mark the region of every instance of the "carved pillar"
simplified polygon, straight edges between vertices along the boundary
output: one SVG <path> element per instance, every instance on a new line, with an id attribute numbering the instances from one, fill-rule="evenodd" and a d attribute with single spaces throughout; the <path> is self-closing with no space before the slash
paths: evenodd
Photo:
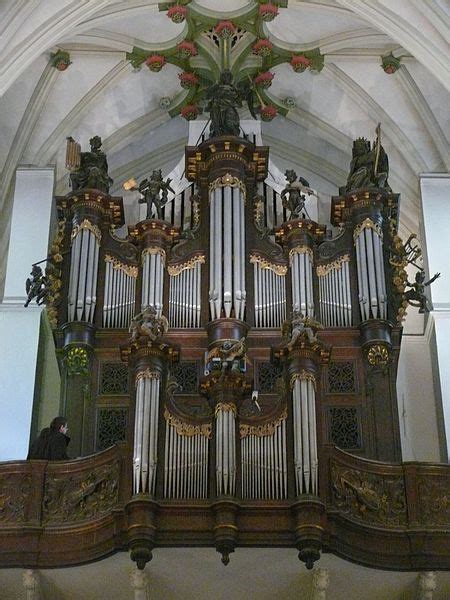
<path id="1" fill-rule="evenodd" d="M 153 306 L 156 310 L 158 316 L 161 316 L 163 309 L 164 287 L 167 254 L 174 240 L 179 234 L 179 230 L 166 222 L 155 220 L 148 220 L 139 222 L 130 233 L 138 242 L 141 249 L 141 310 L 149 306 Z"/>
<path id="2" fill-rule="evenodd" d="M 313 269 L 314 246 L 322 239 L 325 233 L 325 227 L 308 220 L 294 220 L 285 222 L 281 227 L 276 230 L 276 235 L 288 254 L 291 274 L 292 304 L 292 309 L 299 311 L 306 317 L 314 317 L 317 311 L 316 306 L 316 285 L 314 280 Z"/>
<path id="3" fill-rule="evenodd" d="M 393 275 L 390 269 L 388 247 L 391 243 L 391 232 L 396 230 L 399 196 L 388 191 L 373 188 L 357 190 L 344 196 L 333 198 L 331 220 L 334 225 L 348 223 L 353 227 L 354 254 L 357 270 L 357 283 L 360 318 L 359 326 L 366 371 L 366 388 L 373 439 L 373 449 L 368 456 L 379 460 L 394 461 L 401 460 L 401 449 L 397 402 L 395 388 L 399 340 L 398 331 L 394 327 L 397 317 L 398 307 L 392 293 L 394 285 L 387 279 Z"/>
<path id="4" fill-rule="evenodd" d="M 263 181 L 267 174 L 268 149 L 264 147 L 256 147 L 250 142 L 233 136 L 223 136 L 203 143 L 196 147 L 188 147 L 186 151 L 186 176 L 188 180 L 196 182 L 201 196 L 208 199 L 209 213 L 209 254 L 207 258 L 209 271 L 209 294 L 210 320 L 214 321 L 223 317 L 245 320 L 248 281 L 246 276 L 247 254 L 246 242 L 247 230 L 245 219 L 252 212 L 252 207 L 248 208 L 248 197 L 258 181 Z"/>
<path id="5" fill-rule="evenodd" d="M 215 420 L 215 477 L 217 501 L 213 505 L 215 516 L 214 533 L 217 551 L 222 554 L 222 562 L 228 565 L 230 553 L 234 551 L 238 532 L 236 522 L 237 504 L 234 499 L 237 494 L 237 467 L 239 459 L 237 455 L 237 414 L 240 403 L 244 395 L 251 393 L 251 386 L 245 377 L 246 350 L 244 342 L 248 328 L 243 322 L 232 319 L 220 319 L 209 324 L 208 331 L 210 341 L 207 368 L 209 373 L 203 381 L 201 386 L 202 392 L 207 396 L 210 403 L 214 408 Z"/>
<path id="6" fill-rule="evenodd" d="M 147 600 L 149 596 L 148 595 L 148 579 L 147 575 L 145 571 L 135 567 L 130 573 L 130 584 L 132 589 L 134 593 L 134 600 Z"/>
<path id="7" fill-rule="evenodd" d="M 152 557 L 151 551 L 154 545 L 157 505 L 155 501 L 156 485 L 159 464 L 158 445 L 160 414 L 160 396 L 162 387 L 166 377 L 168 364 L 172 358 L 174 349 L 160 339 L 167 330 L 167 319 L 153 315 L 149 321 L 141 323 L 127 345 L 121 347 L 121 359 L 129 365 L 135 389 L 133 460 L 133 499 L 125 506 L 128 520 L 128 538 L 132 559 L 141 571 Z"/>
<path id="8" fill-rule="evenodd" d="M 304 319 L 299 320 L 298 313 L 290 320 L 290 341 L 275 353 L 284 360 L 292 392 L 291 410 L 293 427 L 293 453 L 294 457 L 296 501 L 292 508 L 294 514 L 296 546 L 299 551 L 299 559 L 305 562 L 308 569 L 312 569 L 314 563 L 320 556 L 326 516 L 324 503 L 318 497 L 319 446 L 317 433 L 319 429 L 316 417 L 316 394 L 320 379 L 321 365 L 329 361 L 330 349 L 317 339 L 316 334 L 320 324 Z"/>
<path id="9" fill-rule="evenodd" d="M 26 592 L 26 600 L 42 600 L 40 580 L 38 572 L 34 570 L 29 569 L 23 572 L 23 586 Z"/>
<path id="10" fill-rule="evenodd" d="M 329 573 L 328 569 L 322 568 L 318 568 L 313 570 L 313 582 L 312 587 L 311 600 L 326 600 L 327 592 L 329 585 Z"/>

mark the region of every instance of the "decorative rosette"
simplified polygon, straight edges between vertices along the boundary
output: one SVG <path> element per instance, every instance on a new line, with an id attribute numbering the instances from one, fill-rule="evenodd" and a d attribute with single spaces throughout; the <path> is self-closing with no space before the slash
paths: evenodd
<path id="1" fill-rule="evenodd" d="M 278 112 L 275 106 L 271 105 L 266 105 L 261 108 L 260 112 L 261 118 L 262 120 L 267 122 L 272 120 L 277 116 L 277 112 Z"/>
<path id="2" fill-rule="evenodd" d="M 265 39 L 260 39 L 262 40 L 259 40 L 253 45 L 252 52 L 257 55 L 262 57 L 266 57 L 270 55 L 272 51 L 273 45 L 270 41 Z"/>
<path id="3" fill-rule="evenodd" d="M 183 72 L 178 74 L 178 76 L 180 80 L 180 85 L 185 89 L 190 89 L 197 86 L 199 82 L 199 78 L 196 74 L 192 72 L 185 71 Z"/>
<path id="4" fill-rule="evenodd" d="M 199 113 L 197 105 L 193 104 L 188 104 L 183 107 L 180 112 L 180 115 L 188 121 L 197 119 L 198 113 Z"/>
<path id="5" fill-rule="evenodd" d="M 148 56 L 145 62 L 149 69 L 154 72 L 159 72 L 165 64 L 166 60 L 164 56 L 162 55 L 157 54 L 153 54 Z"/>
<path id="6" fill-rule="evenodd" d="M 57 70 L 62 71 L 66 70 L 69 66 L 71 64 L 70 55 L 67 51 L 59 50 L 57 52 L 51 55 L 51 63 Z"/>
<path id="7" fill-rule="evenodd" d="M 170 7 L 167 12 L 167 16 L 175 23 L 181 23 L 186 19 L 187 11 L 188 11 L 187 7 L 178 5 L 177 5 Z"/>
<path id="8" fill-rule="evenodd" d="M 385 73 L 390 74 L 392 74 L 396 72 L 399 68 L 401 63 L 400 59 L 395 57 L 391 54 L 387 56 L 382 57 L 382 62 L 381 66 L 385 72 Z"/>
<path id="9" fill-rule="evenodd" d="M 311 60 L 307 57 L 304 55 L 294 55 L 291 59 L 290 63 L 295 72 L 302 72 L 306 70 L 311 64 Z"/>
<path id="10" fill-rule="evenodd" d="M 184 40 L 186 41 L 183 41 L 177 45 L 177 50 L 181 57 L 187 59 L 193 56 L 196 56 L 198 53 L 196 45 L 192 42 L 188 41 Z"/>
<path id="11" fill-rule="evenodd" d="M 259 14 L 262 19 L 262 20 L 267 21 L 265 22 L 272 21 L 278 14 L 278 7 L 274 5 L 271 3 L 267 3 L 265 4 L 261 4 L 259 8 Z"/>
<path id="12" fill-rule="evenodd" d="M 230 21 L 224 21 L 217 22 L 217 24 L 214 28 L 214 32 L 221 38 L 229 38 L 233 36 L 236 30 L 236 26 Z"/>
<path id="13" fill-rule="evenodd" d="M 272 81 L 274 77 L 273 73 L 269 71 L 265 71 L 267 72 L 262 72 L 255 76 L 254 81 L 254 83 L 257 87 L 265 89 L 268 88 L 272 85 Z"/>

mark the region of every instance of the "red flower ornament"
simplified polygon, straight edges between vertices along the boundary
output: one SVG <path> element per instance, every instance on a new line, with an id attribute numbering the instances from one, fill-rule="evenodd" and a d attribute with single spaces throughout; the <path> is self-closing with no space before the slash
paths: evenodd
<path id="1" fill-rule="evenodd" d="M 179 80 L 180 78 L 180 86 L 186 89 L 190 89 L 197 86 L 199 82 L 199 78 L 196 74 L 192 72 L 185 71 L 183 72 L 178 74 Z"/>
<path id="2" fill-rule="evenodd" d="M 290 63 L 292 67 L 295 72 L 302 72 L 306 70 L 311 64 L 311 60 L 307 57 L 304 55 L 294 55 L 291 59 Z"/>
<path id="3" fill-rule="evenodd" d="M 271 86 L 274 75 L 272 72 L 268 71 L 264 72 L 260 72 L 254 79 L 254 82 L 257 87 L 265 89 Z"/>
<path id="4" fill-rule="evenodd" d="M 192 42 L 188 41 L 185 40 L 177 45 L 177 50 L 181 56 L 183 58 L 187 59 L 193 56 L 196 56 L 198 53 L 196 45 Z"/>
<path id="5" fill-rule="evenodd" d="M 167 16 L 175 23 L 183 23 L 186 18 L 188 9 L 186 7 L 178 5 L 177 5 L 170 7 L 167 12 Z"/>
<path id="6" fill-rule="evenodd" d="M 262 57 L 266 57 L 270 55 L 272 51 L 273 45 L 270 41 L 265 39 L 260 39 L 262 40 L 259 40 L 253 45 L 252 52 L 257 55 Z"/>
<path id="7" fill-rule="evenodd" d="M 230 21 L 220 21 L 214 28 L 215 33 L 222 38 L 229 38 L 233 36 L 236 30 L 236 26 Z"/>
<path id="8" fill-rule="evenodd" d="M 149 69 L 154 72 L 159 72 L 165 64 L 166 60 L 164 56 L 156 54 L 153 54 L 148 56 L 145 62 Z"/>
<path id="9" fill-rule="evenodd" d="M 277 116 L 277 112 L 278 112 L 275 106 L 271 105 L 267 105 L 267 106 L 262 107 L 260 113 L 262 121 L 267 121 L 265 122 L 271 121 Z"/>
<path id="10" fill-rule="evenodd" d="M 193 104 L 187 104 L 189 105 L 185 105 L 181 110 L 180 113 L 182 117 L 189 121 L 191 120 L 195 120 L 197 118 L 198 114 L 198 109 L 197 105 Z"/>
<path id="11" fill-rule="evenodd" d="M 266 3 L 268 4 L 261 4 L 259 8 L 259 14 L 262 19 L 262 20 L 267 21 L 265 22 L 272 21 L 278 14 L 278 7 L 270 3 Z"/>

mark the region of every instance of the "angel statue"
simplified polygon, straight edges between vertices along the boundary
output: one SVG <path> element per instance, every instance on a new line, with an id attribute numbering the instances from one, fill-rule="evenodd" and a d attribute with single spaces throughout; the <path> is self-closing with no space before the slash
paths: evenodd
<path id="1" fill-rule="evenodd" d="M 436 273 L 430 280 L 425 282 L 426 275 L 424 270 L 420 269 L 416 274 L 414 283 L 406 282 L 406 285 L 411 288 L 404 293 L 404 299 L 412 306 L 419 308 L 419 313 L 429 312 L 430 310 L 427 299 L 425 295 L 425 288 L 433 283 L 436 279 L 440 277 L 440 273 Z"/>
<path id="2" fill-rule="evenodd" d="M 132 318 L 129 329 L 130 337 L 130 343 L 136 342 L 139 337 L 148 337 L 151 341 L 155 341 L 161 338 L 169 329 L 167 318 L 164 316 L 159 316 L 155 307 L 149 304 L 141 313 Z"/>
<path id="3" fill-rule="evenodd" d="M 299 339 L 306 338 L 310 344 L 318 341 L 315 334 L 318 329 L 323 329 L 323 325 L 311 317 L 305 317 L 298 309 L 294 309 L 292 313 L 291 319 L 284 321 L 282 328 L 282 335 L 289 340 L 285 345 L 288 350 L 292 350 Z"/>
<path id="4" fill-rule="evenodd" d="M 309 189 L 309 184 L 303 177 L 297 177 L 295 170 L 286 170 L 285 177 L 288 182 L 286 186 L 281 192 L 282 206 L 290 211 L 290 220 L 301 218 L 301 214 L 304 209 L 306 198 L 303 192 L 311 193 L 313 191 Z"/>
<path id="5" fill-rule="evenodd" d="M 44 303 L 49 293 L 49 287 L 50 283 L 47 277 L 43 273 L 41 268 L 37 265 L 32 265 L 31 276 L 26 281 L 26 286 L 27 300 L 23 307 L 27 307 L 33 298 L 36 298 L 36 303 L 40 305 Z"/>
<path id="6" fill-rule="evenodd" d="M 158 219 L 162 220 L 162 209 L 168 201 L 168 192 L 175 194 L 175 192 L 170 185 L 172 178 L 167 178 L 164 182 L 161 169 L 157 169 L 152 172 L 149 179 L 144 179 L 138 186 L 134 179 L 130 179 L 123 184 L 124 190 L 139 190 L 141 197 L 138 202 L 141 204 L 145 203 L 147 205 L 146 220 L 152 219 L 152 206 L 155 206 Z"/>

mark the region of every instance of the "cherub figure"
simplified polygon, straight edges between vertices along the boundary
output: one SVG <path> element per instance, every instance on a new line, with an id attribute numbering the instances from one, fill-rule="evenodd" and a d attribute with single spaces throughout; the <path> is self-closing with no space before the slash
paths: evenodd
<path id="1" fill-rule="evenodd" d="M 218 358 L 221 360 L 222 368 L 222 373 L 224 373 L 228 366 L 231 365 L 231 372 L 240 372 L 240 361 L 244 359 L 248 362 L 246 355 L 245 337 L 243 337 L 239 340 L 225 340 L 220 345 L 213 348 L 207 353 L 207 363 L 211 362 L 213 358 Z"/>
<path id="2" fill-rule="evenodd" d="M 291 220 L 301 218 L 301 214 L 304 209 L 306 198 L 303 192 L 310 193 L 309 184 L 303 177 L 297 177 L 295 170 L 286 170 L 285 175 L 288 184 L 281 192 L 282 206 L 290 211 L 289 219 Z"/>
<path id="3" fill-rule="evenodd" d="M 306 338 L 310 344 L 317 342 L 317 338 L 315 334 L 318 329 L 323 329 L 323 325 L 321 323 L 310 317 L 305 317 L 304 314 L 297 309 L 294 309 L 292 313 L 291 319 L 287 320 L 283 323 L 282 330 L 283 335 L 289 340 L 285 346 L 288 350 L 292 350 L 300 338 Z"/>
<path id="4" fill-rule="evenodd" d="M 145 179 L 139 184 L 138 189 L 142 196 L 139 200 L 139 204 L 146 203 L 147 207 L 146 219 L 152 219 L 152 205 L 154 205 L 156 209 L 158 219 L 162 220 L 162 209 L 168 200 L 168 192 L 175 194 L 175 192 L 170 185 L 172 179 L 163 180 L 161 168 L 153 171 L 149 179 Z M 137 188 L 129 188 L 133 190 Z"/>
<path id="5" fill-rule="evenodd" d="M 165 316 L 158 316 L 158 312 L 154 306 L 150 305 L 133 318 L 130 324 L 129 330 L 131 343 L 136 342 L 139 337 L 148 337 L 151 341 L 155 341 L 161 338 L 168 330 L 168 322 Z"/>
<path id="6" fill-rule="evenodd" d="M 406 282 L 406 285 L 411 288 L 405 292 L 404 297 L 407 302 L 412 306 L 419 308 L 419 313 L 429 312 L 430 310 L 427 299 L 425 295 L 425 288 L 435 281 L 440 275 L 440 273 L 436 273 L 429 281 L 425 282 L 425 271 L 422 269 L 415 274 L 415 282 L 413 283 Z"/>
<path id="7" fill-rule="evenodd" d="M 45 301 L 50 291 L 49 287 L 50 283 L 47 277 L 43 273 L 41 268 L 37 265 L 32 265 L 31 277 L 27 278 L 26 283 L 27 300 L 23 307 L 27 307 L 33 298 L 36 298 L 36 302 L 39 306 Z"/>

